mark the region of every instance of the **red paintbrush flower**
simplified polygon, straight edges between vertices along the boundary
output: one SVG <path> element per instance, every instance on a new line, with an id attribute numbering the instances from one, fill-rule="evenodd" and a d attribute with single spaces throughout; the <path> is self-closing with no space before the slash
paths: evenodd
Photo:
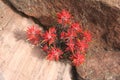
<path id="1" fill-rule="evenodd" d="M 36 45 L 36 43 L 37 45 L 40 39 L 40 33 L 41 35 L 40 31 L 41 33 L 40 29 L 34 26 L 30 27 L 28 27 L 27 32 L 27 37 L 28 39 L 31 43 Z"/>
<path id="2" fill-rule="evenodd" d="M 49 32 L 52 33 L 56 33 L 56 30 L 54 26 L 50 28 L 49 27 Z"/>
<path id="3" fill-rule="evenodd" d="M 88 43 L 87 45 L 86 41 L 82 40 L 83 41 L 77 40 L 76 44 L 78 49 L 82 52 L 85 52 L 85 49 L 89 48 L 88 47 Z"/>
<path id="4" fill-rule="evenodd" d="M 71 16 L 69 12 L 65 10 L 60 11 L 62 12 L 57 13 L 58 21 L 59 24 L 65 24 L 70 23 L 70 20 Z"/>
<path id="5" fill-rule="evenodd" d="M 57 13 L 57 22 L 60 23 L 55 26 L 57 27 L 52 27 L 45 31 L 41 33 L 40 29 L 36 27 L 33 26 L 28 28 L 27 33 L 27 37 L 30 42 L 34 44 L 38 44 L 39 42 L 39 45 L 42 49 L 44 51 L 47 53 L 47 59 L 50 60 L 56 60 L 56 61 L 63 57 L 64 59 L 65 57 L 65 59 L 69 57 L 74 65 L 77 66 L 81 64 L 85 61 L 85 54 L 88 47 L 88 42 L 90 42 L 92 37 L 91 36 L 90 32 L 88 31 L 84 31 L 79 23 L 73 21 L 75 20 L 72 20 L 72 16 L 71 15 L 68 11 L 64 10 L 60 11 L 62 12 Z M 67 54 L 64 54 L 65 53 Z"/>
<path id="6" fill-rule="evenodd" d="M 65 32 L 61 32 L 60 37 L 60 39 L 65 39 L 66 35 L 66 33 Z"/>
<path id="7" fill-rule="evenodd" d="M 42 48 L 43 51 L 47 52 L 48 50 L 48 46 L 45 44 Z"/>
<path id="8" fill-rule="evenodd" d="M 72 60 L 73 65 L 78 66 L 84 62 L 85 60 L 85 55 L 84 54 L 76 53 L 74 54 L 69 58 Z"/>
<path id="9" fill-rule="evenodd" d="M 69 47 L 66 48 L 66 51 L 72 51 L 70 52 L 74 53 L 74 47 L 75 45 L 72 39 L 70 39 L 70 41 L 65 44 Z"/>
<path id="10" fill-rule="evenodd" d="M 54 27 L 51 28 L 42 35 L 44 43 L 45 42 L 49 42 L 47 43 L 51 44 L 55 41 L 56 35 L 56 33 L 55 35 L 56 31 Z"/>
<path id="11" fill-rule="evenodd" d="M 49 60 L 57 60 L 55 61 L 59 60 L 59 59 L 63 53 L 59 48 L 53 47 L 49 50 L 49 52 L 47 58 Z"/>
<path id="12" fill-rule="evenodd" d="M 68 39 L 72 39 L 76 37 L 77 37 L 77 36 L 76 32 L 71 29 L 68 29 L 67 33 L 66 34 L 66 38 Z"/>
<path id="13" fill-rule="evenodd" d="M 72 23 L 71 28 L 72 29 L 78 32 L 82 32 L 82 30 L 79 24 L 80 23 Z"/>
<path id="14" fill-rule="evenodd" d="M 92 38 L 90 32 L 88 31 L 86 31 L 83 33 L 85 38 L 86 42 L 90 42 Z"/>

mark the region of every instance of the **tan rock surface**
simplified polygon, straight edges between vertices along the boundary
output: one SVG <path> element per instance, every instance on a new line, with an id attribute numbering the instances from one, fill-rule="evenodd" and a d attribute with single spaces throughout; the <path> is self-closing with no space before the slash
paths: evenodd
<path id="1" fill-rule="evenodd" d="M 87 58 L 86 62 L 82 65 L 78 67 L 77 66 L 77 70 L 79 74 L 80 75 L 86 80 L 119 80 L 120 78 L 120 52 L 106 52 L 102 53 L 103 52 L 99 53 L 91 53 L 92 56 L 87 56 Z M 100 55 L 102 56 L 99 56 Z"/>
<path id="2" fill-rule="evenodd" d="M 44 54 L 46 53 L 42 52 L 39 48 L 32 48 L 32 47 L 29 43 L 25 41 L 25 33 L 24 31 L 28 28 L 26 27 L 33 25 L 37 25 L 30 19 L 28 19 L 19 15 L 12 10 L 0 0 L 0 80 L 71 80 L 71 76 L 70 71 L 71 67 L 69 64 L 65 64 L 60 62 L 49 61 L 44 58 Z"/>

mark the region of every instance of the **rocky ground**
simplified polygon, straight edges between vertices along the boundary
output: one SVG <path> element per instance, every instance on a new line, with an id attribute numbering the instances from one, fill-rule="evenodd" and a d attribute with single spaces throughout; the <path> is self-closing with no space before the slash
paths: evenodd
<path id="1" fill-rule="evenodd" d="M 47 28 L 55 24 L 55 16 L 56 12 L 61 11 L 59 10 L 65 9 L 69 10 L 75 18 L 76 21 L 80 21 L 82 25 L 85 29 L 89 29 L 92 33 L 93 37 L 93 39 L 90 45 L 90 47 L 88 51 L 88 54 L 86 62 L 82 65 L 78 67 L 76 67 L 76 69 L 80 77 L 81 76 L 87 80 L 119 80 L 120 78 L 120 1 L 118 0 L 43 0 L 45 1 L 37 0 L 3 0 L 5 4 L 6 3 L 7 4 L 18 13 L 22 13 L 22 15 L 24 14 L 25 16 L 33 18 L 35 21 L 37 23 L 44 28 Z"/>

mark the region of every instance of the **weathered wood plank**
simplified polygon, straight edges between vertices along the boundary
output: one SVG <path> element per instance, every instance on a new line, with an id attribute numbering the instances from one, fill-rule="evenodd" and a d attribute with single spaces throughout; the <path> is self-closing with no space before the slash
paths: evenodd
<path id="1" fill-rule="evenodd" d="M 2 30 L 0 30 L 0 80 L 2 79 L 3 80 L 71 80 L 70 70 L 71 66 L 69 64 L 65 64 L 60 62 L 49 61 L 44 58 L 44 52 L 43 52 L 38 48 L 32 48 L 32 46 L 23 39 L 21 39 L 20 40 L 19 35 L 23 37 L 20 38 L 24 38 L 24 35 L 20 35 L 24 33 L 24 30 L 26 30 L 27 26 L 34 25 L 36 25 L 32 20 L 25 18 L 12 11 L 12 10 L 1 1 L 0 2 L 0 17 L 2 16 L 4 18 L 0 18 L 0 24 L 0 28 L 2 28 Z"/>

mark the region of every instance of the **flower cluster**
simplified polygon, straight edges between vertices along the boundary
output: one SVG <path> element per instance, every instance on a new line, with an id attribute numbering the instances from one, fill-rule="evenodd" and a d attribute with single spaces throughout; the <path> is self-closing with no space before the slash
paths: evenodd
<path id="1" fill-rule="evenodd" d="M 78 22 L 74 22 L 72 21 L 72 17 L 70 13 L 68 11 L 64 10 L 60 11 L 62 12 L 57 13 L 57 19 L 58 25 L 51 27 L 47 30 L 46 29 L 43 33 L 39 28 L 33 26 L 28 28 L 27 33 L 27 37 L 30 42 L 35 45 L 40 45 L 44 52 L 45 51 L 47 54 L 47 59 L 50 60 L 54 60 L 58 61 L 60 59 L 65 57 L 67 53 L 67 58 L 68 58 L 72 61 L 73 65 L 77 66 L 83 63 L 85 60 L 86 51 L 88 47 L 88 43 L 90 42 L 92 37 L 91 36 L 90 32 L 87 30 L 83 30 L 81 26 Z"/>

